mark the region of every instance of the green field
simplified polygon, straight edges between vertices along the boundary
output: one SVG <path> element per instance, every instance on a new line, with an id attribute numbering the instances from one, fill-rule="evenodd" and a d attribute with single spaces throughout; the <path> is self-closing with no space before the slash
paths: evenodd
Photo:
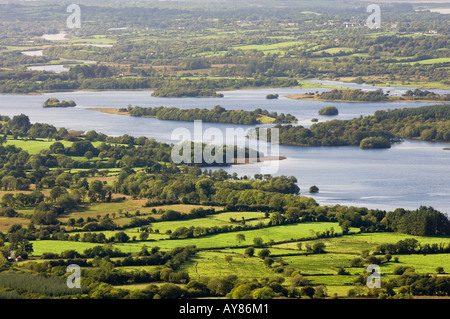
<path id="1" fill-rule="evenodd" d="M 322 232 L 329 229 L 334 228 L 336 232 L 341 231 L 338 223 L 323 222 L 318 223 L 305 223 L 276 226 L 260 229 L 222 233 L 194 238 L 151 241 L 137 241 L 124 244 L 116 244 L 127 251 L 133 247 L 133 251 L 138 251 L 143 245 L 152 246 L 157 246 L 168 249 L 177 247 L 194 245 L 198 248 L 231 247 L 243 247 L 253 245 L 253 239 L 259 237 L 265 242 L 273 240 L 274 242 L 307 238 L 312 236 L 311 231 L 318 232 Z M 50 252 L 59 253 L 68 249 L 73 242 L 67 241 L 62 241 L 53 246 L 54 241 L 33 241 L 34 254 L 39 255 L 43 252 Z M 194 225 L 193 220 L 182 222 L 178 221 L 154 223 L 154 225 L 163 224 L 163 229 L 172 229 L 181 223 L 185 225 Z M 236 238 L 237 233 L 245 235 L 245 241 L 238 242 Z M 130 235 L 138 235 L 137 228 L 126 231 Z M 74 244 L 80 244 L 91 247 L 96 244 L 77 243 Z M 115 232 L 109 231 L 107 232 L 103 231 L 107 237 Z M 200 219 L 196 222 L 203 222 L 208 219 Z M 154 235 L 162 237 L 167 239 L 167 236 L 159 235 Z M 211 221 L 213 226 L 216 221 Z M 156 229 L 157 225 L 152 227 Z"/>
<path id="2" fill-rule="evenodd" d="M 183 266 L 183 270 L 188 272 L 191 278 L 212 277 L 225 277 L 229 275 L 234 275 L 238 274 L 240 278 L 272 278 L 277 276 L 276 274 L 264 265 L 263 260 L 257 257 L 247 257 L 243 255 L 225 251 L 217 252 L 203 251 L 199 252 L 193 260 Z M 229 264 L 225 259 L 226 255 L 232 256 L 232 260 Z"/>
<path id="3" fill-rule="evenodd" d="M 338 47 L 334 48 L 331 48 L 323 50 L 317 51 L 316 50 L 315 55 L 323 52 L 331 54 L 342 53 L 350 53 L 355 51 L 355 49 L 354 48 L 342 47 Z"/>
<path id="4" fill-rule="evenodd" d="M 304 42 L 302 41 L 285 41 L 287 42 L 283 42 L 272 44 L 250 45 L 246 45 L 234 46 L 233 49 L 248 50 L 255 50 L 262 51 L 265 53 L 279 53 L 288 48 L 293 47 L 298 47 L 304 44 Z"/>
<path id="5" fill-rule="evenodd" d="M 8 138 L 6 144 L 7 145 L 13 145 L 26 151 L 30 153 L 31 154 L 38 154 L 43 150 L 48 150 L 49 148 L 55 141 L 51 141 L 43 139 L 29 140 L 17 139 L 17 140 L 10 138 Z M 61 144 L 62 142 L 65 148 L 72 146 L 72 142 L 61 140 Z"/>
<path id="6" fill-rule="evenodd" d="M 411 62 L 407 62 L 407 64 L 412 65 L 417 63 L 420 64 L 428 64 L 445 63 L 449 63 L 450 61 L 450 56 L 449 58 L 445 57 L 446 58 L 436 58 L 423 60 Z"/>
<path id="7" fill-rule="evenodd" d="M 414 254 L 410 255 L 395 255 L 392 257 L 398 257 L 399 263 L 391 262 L 381 265 L 381 273 L 392 274 L 394 270 L 397 266 L 409 266 L 413 267 L 419 273 L 427 273 L 431 274 L 436 273 L 436 269 L 438 266 L 442 266 L 447 274 L 450 273 L 450 254 L 431 254 L 425 255 Z"/>

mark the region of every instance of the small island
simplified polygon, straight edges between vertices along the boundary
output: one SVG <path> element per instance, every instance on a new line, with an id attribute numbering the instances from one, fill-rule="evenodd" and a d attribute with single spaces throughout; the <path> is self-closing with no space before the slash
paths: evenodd
<path id="1" fill-rule="evenodd" d="M 361 140 L 360 144 L 360 148 L 363 149 L 374 149 L 387 148 L 391 148 L 391 144 L 389 140 L 383 137 L 379 136 L 375 137 L 368 137 Z"/>
<path id="2" fill-rule="evenodd" d="M 309 193 L 317 193 L 319 192 L 319 188 L 315 185 L 312 185 L 309 189 Z"/>
<path id="3" fill-rule="evenodd" d="M 339 112 L 337 108 L 333 106 L 326 106 L 318 111 L 318 114 L 321 115 L 330 116 L 334 116 L 339 114 Z"/>
<path id="4" fill-rule="evenodd" d="M 223 93 L 218 93 L 213 89 L 204 89 L 189 87 L 162 87 L 154 90 L 151 96 L 158 97 L 178 97 L 176 98 L 183 97 L 208 97 L 219 98 L 223 97 Z"/>
<path id="5" fill-rule="evenodd" d="M 266 99 L 278 99 L 279 95 L 277 94 L 268 94 L 267 96 L 266 94 Z"/>
<path id="6" fill-rule="evenodd" d="M 55 98 L 50 98 L 46 100 L 43 105 L 44 108 L 55 107 L 75 107 L 76 105 L 76 103 L 72 100 L 66 101 L 64 100 L 60 101 L 59 99 Z"/>

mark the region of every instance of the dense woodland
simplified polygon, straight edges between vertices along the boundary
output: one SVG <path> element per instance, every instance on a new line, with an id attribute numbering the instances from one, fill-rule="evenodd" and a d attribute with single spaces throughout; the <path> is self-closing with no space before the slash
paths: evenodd
<path id="1" fill-rule="evenodd" d="M 350 145 L 365 148 L 390 147 L 390 143 L 397 142 L 402 138 L 417 139 L 425 141 L 441 141 L 446 142 L 450 141 L 450 129 L 449 125 L 450 113 L 450 109 L 448 105 L 436 105 L 414 108 L 409 108 L 397 109 L 386 111 L 377 111 L 374 115 L 347 120 L 332 120 L 313 124 L 309 129 L 302 126 L 284 125 L 279 125 L 275 126 L 279 131 L 280 143 L 289 145 L 306 146 L 343 146 Z M 367 141 L 366 138 L 372 138 Z M 373 138 L 379 139 L 374 141 Z"/>

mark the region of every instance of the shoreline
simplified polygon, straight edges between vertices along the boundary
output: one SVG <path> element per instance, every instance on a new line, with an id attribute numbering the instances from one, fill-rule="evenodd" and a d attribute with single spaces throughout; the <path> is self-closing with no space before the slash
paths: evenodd
<path id="1" fill-rule="evenodd" d="M 229 164 L 234 165 L 239 165 L 252 164 L 264 162 L 269 161 L 279 161 L 287 159 L 287 157 L 283 156 L 264 156 L 266 157 L 258 158 L 249 158 L 245 157 L 245 163 L 239 163 L 236 161 L 241 160 L 243 159 L 241 158 L 234 158 L 232 163 Z"/>

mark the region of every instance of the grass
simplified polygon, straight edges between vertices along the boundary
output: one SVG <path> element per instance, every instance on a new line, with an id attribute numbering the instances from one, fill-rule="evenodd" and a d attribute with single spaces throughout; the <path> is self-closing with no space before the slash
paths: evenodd
<path id="1" fill-rule="evenodd" d="M 417 240 L 422 244 L 429 244 L 438 243 L 436 244 L 445 243 L 450 243 L 450 236 L 445 237 L 433 236 L 435 237 L 419 236 L 414 236 L 405 234 L 389 232 L 382 232 L 380 233 L 365 233 L 352 235 L 352 240 L 371 243 L 375 244 L 388 243 L 395 243 L 401 240 L 408 238 L 413 238 Z"/>
<path id="2" fill-rule="evenodd" d="M 304 44 L 304 42 L 302 41 L 284 41 L 286 42 L 282 42 L 273 44 L 250 45 L 246 45 L 234 46 L 233 49 L 250 50 L 254 50 L 261 51 L 265 53 L 280 53 L 280 52 L 285 50 L 290 47 L 300 46 Z"/>
<path id="3" fill-rule="evenodd" d="M 54 141 L 50 141 L 45 139 L 27 140 L 19 139 L 15 140 L 9 137 L 7 140 L 6 145 L 13 145 L 26 151 L 30 154 L 33 155 L 38 154 L 41 152 L 40 151 L 49 149 L 50 146 L 56 142 Z M 59 142 L 63 143 L 64 147 L 66 148 L 71 146 L 72 142 L 62 140 Z"/>
<path id="4" fill-rule="evenodd" d="M 359 255 L 364 250 L 373 251 L 377 245 L 384 243 L 394 243 L 407 238 L 414 238 L 422 244 L 431 244 L 435 243 L 437 244 L 444 243 L 446 244 L 450 242 L 450 238 L 446 237 L 430 237 L 414 236 L 397 233 L 360 233 L 362 234 L 345 235 L 345 236 L 321 239 L 318 239 L 326 244 L 326 252 L 337 253 L 341 253 Z M 277 248 L 286 249 L 293 249 L 297 250 L 297 245 L 296 241 L 291 243 L 286 243 L 274 246 Z M 303 245 L 304 248 L 307 243 L 312 244 L 312 242 L 305 242 Z"/>
<path id="5" fill-rule="evenodd" d="M 29 224 L 30 220 L 26 218 L 20 217 L 13 217 L 15 218 L 7 217 L 0 217 L 0 232 L 2 232 L 6 233 L 9 229 L 12 226 L 16 224 L 21 224 L 19 225 L 25 226 Z"/>
<path id="6" fill-rule="evenodd" d="M 194 238 L 183 239 L 165 240 L 166 236 L 160 235 L 154 235 L 163 240 L 151 241 L 134 241 L 123 244 L 114 244 L 114 246 L 126 252 L 131 251 L 135 252 L 140 250 L 143 245 L 150 246 L 156 246 L 168 249 L 185 246 L 194 245 L 198 248 L 233 247 L 238 248 L 253 245 L 253 239 L 257 237 L 262 238 L 264 242 L 268 242 L 269 240 L 280 241 L 298 238 L 311 237 L 311 230 L 318 231 L 324 231 L 333 227 L 336 231 L 340 231 L 339 223 L 323 222 L 317 222 L 313 223 L 304 223 L 276 226 L 266 228 L 242 231 L 234 232 L 222 233 Z M 81 252 L 88 248 L 98 245 L 100 245 L 96 243 L 75 242 L 71 241 L 37 240 L 33 242 L 34 251 L 32 255 L 40 255 L 44 252 L 50 252 L 59 253 L 65 250 L 74 249 Z M 238 243 L 235 235 L 242 234 L 245 236 L 245 241 Z M 138 235 L 137 228 L 128 230 L 128 235 Z M 102 232 L 106 235 L 111 235 L 115 232 Z M 175 222 L 170 222 L 173 226 Z"/>
<path id="7" fill-rule="evenodd" d="M 450 62 L 450 58 L 444 57 L 446 58 L 437 58 L 429 59 L 418 61 L 403 63 L 401 64 L 406 64 L 413 65 L 417 63 L 420 64 L 427 64 L 444 63 L 448 63 Z"/>
<path id="8" fill-rule="evenodd" d="M 182 266 L 182 270 L 188 272 L 190 278 L 202 278 L 200 277 L 222 278 L 231 275 L 237 275 L 241 278 L 274 278 L 278 275 L 264 265 L 263 260 L 257 257 L 247 257 L 243 255 L 225 251 L 221 252 L 199 251 L 191 261 Z M 224 257 L 228 255 L 232 256 L 232 260 L 229 264 Z"/>
<path id="9" fill-rule="evenodd" d="M 326 251 L 334 253 L 357 254 L 363 250 L 372 249 L 376 246 L 376 244 L 358 240 L 357 235 L 346 235 L 346 236 L 330 238 L 322 239 L 315 240 L 314 242 L 321 241 L 326 245 Z M 286 243 L 274 246 L 277 248 L 286 249 L 291 249 L 298 252 L 297 243 L 299 242 L 292 242 L 290 243 Z M 314 243 L 312 241 L 308 241 L 303 243 L 303 250 L 307 243 L 311 245 Z"/>
<path id="10" fill-rule="evenodd" d="M 121 202 L 99 203 L 95 203 L 88 206 L 84 209 L 72 212 L 64 216 L 61 220 L 65 221 L 70 218 L 74 218 L 77 219 L 81 217 L 85 218 L 90 217 L 95 218 L 99 215 L 103 217 L 108 214 L 112 217 L 114 213 L 115 215 L 114 221 L 120 225 L 122 225 L 129 221 L 134 216 L 136 211 L 139 210 L 142 215 L 152 214 L 156 219 L 160 218 L 160 215 L 154 215 L 152 212 L 153 209 L 160 210 L 158 209 L 165 210 L 171 209 L 183 213 L 189 213 L 192 209 L 201 207 L 208 208 L 212 208 L 199 205 L 188 205 L 184 204 L 168 205 L 153 207 L 142 207 L 148 201 L 144 199 L 136 199 L 136 200 L 128 198 Z M 216 207 L 216 210 L 220 210 L 222 207 Z M 128 217 L 124 215 L 128 212 L 130 214 Z M 124 195 L 116 195 L 120 197 Z M 123 214 L 119 214 L 121 210 Z"/>
<path id="11" fill-rule="evenodd" d="M 335 286 L 346 287 L 346 289 L 343 289 L 346 295 L 348 291 L 351 287 L 350 286 L 359 275 L 321 275 L 319 276 L 305 276 L 310 282 L 313 285 L 326 285 L 328 290 L 329 288 L 330 287 Z M 364 269 L 361 269 L 361 273 L 364 272 Z"/>
<path id="12" fill-rule="evenodd" d="M 108 36 L 100 35 L 92 35 L 91 37 L 87 38 L 83 38 L 73 37 L 67 40 L 63 41 L 69 43 L 75 43 L 73 44 L 79 43 L 98 44 L 114 44 L 118 41 L 117 40 L 106 37 Z"/>
<path id="13" fill-rule="evenodd" d="M 249 218 L 264 218 L 264 213 L 245 213 L 227 212 L 218 214 L 210 215 L 205 218 L 203 218 L 188 220 L 172 221 L 152 223 L 150 226 L 154 229 L 158 229 L 162 234 L 168 230 L 174 230 L 180 227 L 215 227 L 215 226 L 219 227 L 227 225 L 237 225 L 230 222 L 230 217 L 240 221 L 242 217 Z"/>
<path id="14" fill-rule="evenodd" d="M 198 248 L 205 248 L 234 247 L 238 248 L 253 245 L 254 238 L 259 237 L 265 242 L 272 240 L 276 242 L 298 238 L 303 238 L 311 236 L 310 230 L 319 231 L 324 231 L 333 227 L 336 231 L 340 231 L 339 223 L 323 222 L 317 222 L 313 223 L 305 223 L 276 226 L 266 228 L 242 231 L 215 234 L 211 235 L 194 238 L 169 240 L 162 240 L 155 243 L 155 242 L 146 243 L 145 241 L 137 241 L 129 244 L 135 246 L 141 246 L 145 243 L 148 245 L 156 245 L 162 248 L 171 248 L 185 246 L 194 245 Z M 239 244 L 236 238 L 236 234 L 243 234 L 245 237 L 245 241 L 243 241 Z"/>
<path id="15" fill-rule="evenodd" d="M 153 240 L 159 240 L 168 239 L 170 235 L 164 235 L 168 231 L 174 231 L 178 228 L 183 227 L 219 227 L 229 225 L 238 226 L 230 222 L 230 218 L 233 218 L 241 222 L 243 216 L 245 219 L 256 218 L 258 220 L 251 220 L 246 222 L 247 225 L 253 225 L 263 221 L 264 217 L 264 213 L 252 212 L 227 212 L 207 216 L 206 218 L 202 218 L 187 220 L 167 221 L 151 223 L 147 225 L 154 230 L 158 230 L 158 233 L 149 233 L 148 239 Z M 136 237 L 139 238 L 141 227 L 134 227 L 123 230 L 130 238 Z M 120 225 L 129 223 L 132 217 L 126 218 L 118 218 L 114 219 L 114 222 Z M 120 230 L 115 231 L 96 231 L 92 233 L 103 233 L 108 239 Z M 189 205 L 184 205 L 184 211 L 187 212 L 193 208 Z M 83 232 L 71 232 L 71 236 L 79 233 L 82 236 Z M 96 217 L 96 215 L 89 213 L 89 217 Z M 79 218 L 79 216 L 74 217 L 73 213 L 71 218 Z M 159 215 L 154 217 L 160 218 Z M 69 219 L 68 217 L 63 220 Z"/>
<path id="16" fill-rule="evenodd" d="M 30 241 L 33 245 L 33 251 L 32 256 L 39 256 L 46 252 L 58 253 L 58 254 L 66 250 L 75 250 L 81 253 L 85 250 L 101 244 L 94 243 L 78 242 L 69 241 L 47 240 L 33 240 L 35 241 Z"/>
<path id="17" fill-rule="evenodd" d="M 419 273 L 426 273 L 431 274 L 435 273 L 438 266 L 442 266 L 447 274 L 450 273 L 450 254 L 430 254 L 426 255 L 413 254 L 409 255 L 393 255 L 393 258 L 398 256 L 399 262 L 397 263 L 392 261 L 381 265 L 381 273 L 392 274 L 394 270 L 397 266 L 410 266 L 414 267 L 415 271 Z"/>
<path id="18" fill-rule="evenodd" d="M 335 54 L 340 52 L 349 53 L 354 52 L 355 50 L 354 48 L 342 47 L 337 47 L 335 48 L 331 48 L 319 51 L 316 51 L 315 54 L 318 54 L 323 52 L 331 54 Z"/>
<path id="19" fill-rule="evenodd" d="M 351 259 L 353 259 L 353 256 L 344 254 L 323 253 L 325 254 L 314 254 L 298 256 L 286 256 L 281 258 L 290 265 L 289 266 L 294 268 L 304 275 L 336 275 L 338 268 L 343 267 L 352 274 L 357 274 L 361 273 L 362 268 L 349 268 Z"/>

